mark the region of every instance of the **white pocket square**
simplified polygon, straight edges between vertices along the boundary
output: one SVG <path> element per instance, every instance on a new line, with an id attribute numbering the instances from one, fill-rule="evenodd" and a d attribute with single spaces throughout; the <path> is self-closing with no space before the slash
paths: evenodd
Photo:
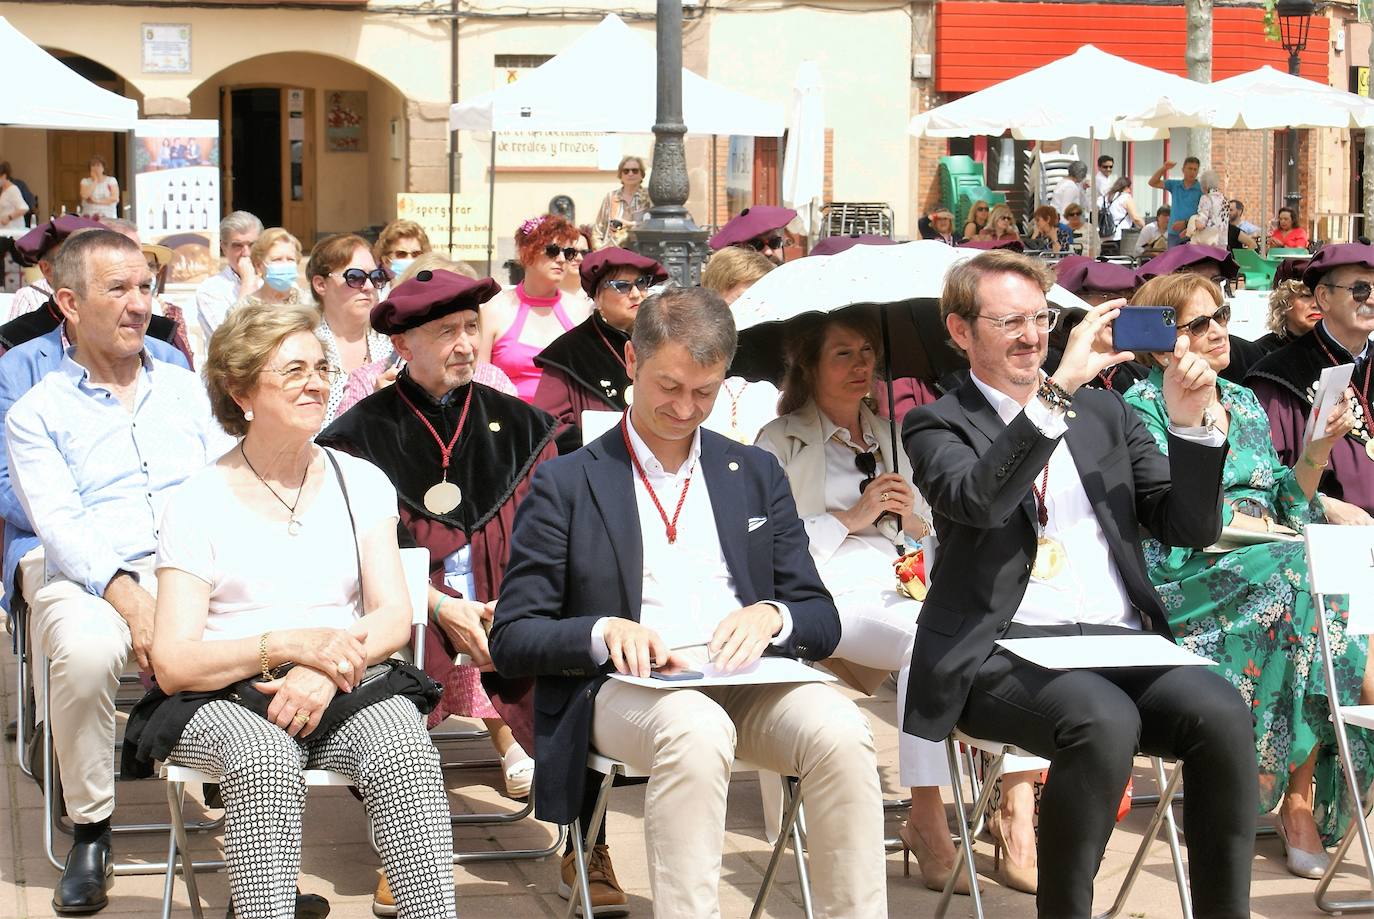
<path id="1" fill-rule="evenodd" d="M 747 523 L 747 531 L 752 532 L 764 525 L 767 521 L 767 517 L 749 517 Z"/>

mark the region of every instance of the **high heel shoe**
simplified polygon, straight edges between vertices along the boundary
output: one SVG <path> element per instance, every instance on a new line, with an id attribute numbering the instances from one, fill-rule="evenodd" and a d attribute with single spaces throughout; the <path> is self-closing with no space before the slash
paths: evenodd
<path id="1" fill-rule="evenodd" d="M 938 859 L 911 822 L 907 821 L 899 828 L 898 835 L 903 845 L 904 876 L 910 876 L 910 855 L 915 852 L 923 882 L 927 889 L 934 891 L 943 891 L 950 874 L 960 862 L 957 856 L 954 864 L 945 864 Z M 970 893 L 969 881 L 966 871 L 961 871 L 952 889 L 955 894 L 966 895 Z"/>
<path id="2" fill-rule="evenodd" d="M 1277 834 L 1281 841 L 1285 852 L 1287 868 L 1290 873 L 1296 876 L 1309 879 L 1318 879 L 1322 878 L 1330 863 L 1329 855 L 1325 850 L 1314 852 L 1297 848 L 1289 843 L 1281 812 L 1276 815 L 1275 825 Z"/>
<path id="3" fill-rule="evenodd" d="M 1001 823 L 1001 812 L 994 810 L 986 819 L 987 829 L 993 838 L 994 850 L 994 870 L 1001 885 L 1030 894 L 1036 894 L 1038 889 L 1038 869 L 1035 864 L 1027 865 L 1014 864 L 1010 858 Z M 1002 856 L 1005 849 L 1009 856 L 1004 863 Z"/>

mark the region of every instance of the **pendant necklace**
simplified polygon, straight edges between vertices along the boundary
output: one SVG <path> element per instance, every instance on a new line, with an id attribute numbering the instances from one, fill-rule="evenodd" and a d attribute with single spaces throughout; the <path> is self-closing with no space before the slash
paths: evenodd
<path id="1" fill-rule="evenodd" d="M 592 325 L 598 336 L 611 354 L 626 373 L 627 379 L 629 375 L 627 362 L 624 358 L 610 342 L 602 331 L 594 318 Z M 624 389 L 622 396 L 627 407 L 633 403 L 633 384 L 627 384 Z M 609 394 L 614 397 L 614 390 Z"/>
<path id="2" fill-rule="evenodd" d="M 1049 463 L 1047 463 L 1042 473 L 1040 484 L 1038 488 L 1032 482 L 1032 490 L 1035 497 L 1040 534 L 1037 540 L 1035 560 L 1032 565 L 1031 575 L 1038 580 L 1051 580 L 1061 573 L 1066 563 L 1066 551 L 1062 543 L 1044 534 L 1048 523 L 1048 510 L 1046 501 L 1048 492 Z"/>
<path id="3" fill-rule="evenodd" d="M 1374 416 L 1371 416 L 1371 406 L 1365 394 L 1369 391 L 1371 371 L 1374 367 L 1374 354 L 1366 360 L 1366 363 L 1363 383 L 1358 387 L 1352 386 L 1363 413 L 1362 422 L 1367 438 L 1364 443 L 1364 450 L 1370 460 L 1374 460 Z M 1320 334 L 1314 331 L 1315 338 L 1327 358 L 1331 361 L 1333 366 L 1339 366 L 1340 363 L 1323 342 Z"/>
<path id="4" fill-rule="evenodd" d="M 472 400 L 473 386 L 469 383 L 463 408 L 453 435 L 446 445 L 433 425 L 398 387 L 395 392 L 426 428 L 439 447 L 441 455 L 441 480 L 423 494 L 423 504 L 426 510 L 435 515 L 447 514 L 457 508 L 461 502 L 462 494 L 460 487 L 447 480 L 447 474 L 456 443 L 465 425 Z"/>
<path id="5" fill-rule="evenodd" d="M 664 523 L 667 541 L 670 545 L 675 543 L 677 535 L 677 523 L 684 504 L 686 495 L 690 486 L 695 465 L 689 471 L 681 490 L 673 516 L 670 520 L 647 477 L 631 442 L 628 429 L 628 410 L 622 418 L 622 432 L 626 448 L 635 469 L 653 504 Z"/>
<path id="6" fill-rule="evenodd" d="M 245 463 L 257 478 L 288 511 L 287 533 L 292 536 L 299 535 L 302 525 L 296 514 L 296 509 L 300 502 L 304 486 L 308 478 L 309 464 L 307 466 L 293 503 L 288 504 L 253 466 L 248 459 L 244 450 L 242 441 L 240 441 L 239 447 L 241 455 Z"/>

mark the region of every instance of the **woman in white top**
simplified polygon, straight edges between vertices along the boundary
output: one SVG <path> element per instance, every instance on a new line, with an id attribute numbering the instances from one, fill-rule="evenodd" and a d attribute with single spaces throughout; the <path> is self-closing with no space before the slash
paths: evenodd
<path id="1" fill-rule="evenodd" d="M 294 914 L 304 799 L 303 768 L 325 768 L 351 777 L 366 805 L 391 888 L 404 916 L 453 917 L 450 815 L 438 758 L 416 705 L 407 695 L 393 695 L 352 713 L 324 736 L 316 728 L 335 695 L 355 691 L 367 671 L 407 644 L 412 617 L 397 544 L 397 497 L 385 474 L 365 461 L 326 451 L 312 443 L 323 419 L 328 381 L 336 374 L 314 333 L 318 313 L 302 306 L 248 306 L 237 310 L 217 329 L 210 342 L 204 371 L 216 417 L 227 431 L 243 438 L 238 446 L 186 482 L 168 502 L 161 522 L 157 566 L 159 587 L 152 655 L 160 688 L 167 693 L 219 690 L 263 672 L 262 692 L 272 700 L 265 717 L 226 697 L 202 703 L 189 718 L 166 758 L 217 777 L 226 806 L 225 846 L 233 908 L 239 919 L 277 919 Z M 287 663 L 295 664 L 283 676 L 269 673 Z"/>
<path id="2" fill-rule="evenodd" d="M 1187 231 L 1187 242 L 1199 244 L 1226 247 L 1228 240 L 1228 229 L 1230 220 L 1228 204 L 1220 189 L 1220 180 L 1217 171 L 1208 169 L 1200 174 L 1199 179 L 1203 191 L 1195 216 L 1189 220 Z"/>
<path id="3" fill-rule="evenodd" d="M 1114 231 L 1112 235 L 1103 240 L 1104 250 L 1108 248 L 1105 244 L 1109 242 L 1116 243 L 1116 250 L 1119 254 L 1119 246 L 1124 230 L 1128 227 L 1143 228 L 1145 222 L 1137 211 L 1131 190 L 1131 179 L 1123 175 L 1114 181 L 1108 191 L 1099 201 L 1099 208 L 1106 210 L 1114 223 Z"/>
<path id="4" fill-rule="evenodd" d="M 853 317 L 818 317 L 789 336 L 779 417 L 763 428 L 757 444 L 779 458 L 810 539 L 811 555 L 839 610 L 842 634 L 833 656 L 845 665 L 837 669 L 856 687 L 870 692 L 892 671 L 898 671 L 899 769 L 901 784 L 911 789 L 912 811 L 900 834 L 908 851 L 915 851 L 926 887 L 940 891 L 956 862 L 939 787 L 950 783 L 944 745 L 900 732 L 920 603 L 898 593 L 893 565 L 902 549 L 927 533 L 929 510 L 912 484 L 909 460 L 899 451 L 894 457 L 887 423 L 878 418 L 867 401 L 874 385 L 878 346 L 876 323 Z M 957 892 L 968 893 L 967 879 L 960 877 Z"/>
<path id="5" fill-rule="evenodd" d="M 322 427 L 327 427 L 333 420 L 343 399 L 348 375 L 363 366 L 390 357 L 394 351 L 390 338 L 372 330 L 369 313 L 379 300 L 379 290 L 387 286 L 391 278 L 390 272 L 378 267 L 367 241 L 353 234 L 335 234 L 318 242 L 310 254 L 305 273 L 320 307 L 321 321 L 316 332 L 323 345 L 326 360 L 343 371 L 342 376 L 331 382 Z"/>
<path id="6" fill-rule="evenodd" d="M 118 208 L 120 193 L 118 182 L 113 176 L 106 175 L 107 164 L 101 155 L 95 154 L 89 160 L 90 175 L 80 181 L 80 214 L 84 216 L 113 218 L 118 216 Z"/>

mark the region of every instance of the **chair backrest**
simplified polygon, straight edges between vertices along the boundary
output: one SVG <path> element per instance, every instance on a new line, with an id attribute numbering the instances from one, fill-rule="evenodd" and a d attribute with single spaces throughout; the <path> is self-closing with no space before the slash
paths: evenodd
<path id="1" fill-rule="evenodd" d="M 426 547 L 400 549 L 400 554 L 412 612 L 412 646 L 410 650 L 410 660 L 417 667 L 423 669 L 424 663 L 424 651 L 425 629 L 428 623 L 429 613 L 428 594 L 430 553 Z"/>
<path id="2" fill-rule="evenodd" d="M 1346 627 L 1347 632 L 1355 634 L 1374 634 L 1374 527 L 1319 525 L 1313 524 L 1304 528 L 1310 584 L 1313 594 L 1325 595 L 1349 595 L 1350 609 Z"/>

